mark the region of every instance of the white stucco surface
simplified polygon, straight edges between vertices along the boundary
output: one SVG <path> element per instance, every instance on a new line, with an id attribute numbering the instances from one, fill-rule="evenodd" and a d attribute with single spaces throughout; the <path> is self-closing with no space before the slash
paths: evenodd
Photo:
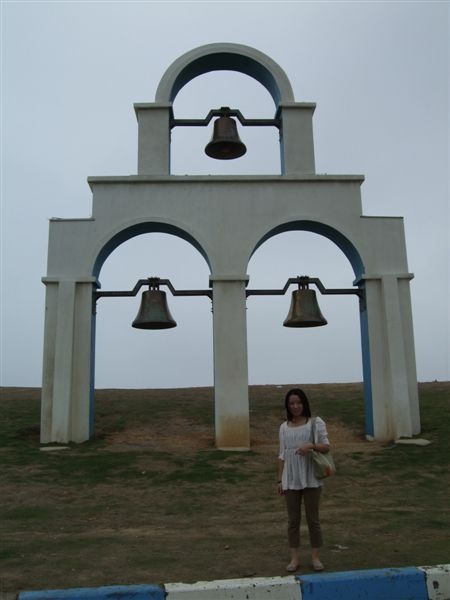
<path id="1" fill-rule="evenodd" d="M 158 89 L 156 105 L 135 104 L 138 121 L 138 176 L 88 178 L 93 194 L 91 219 L 52 219 L 50 223 L 46 308 L 42 413 L 42 442 L 84 441 L 91 435 L 95 320 L 93 295 L 102 263 L 115 248 L 129 238 L 150 231 L 170 232 L 188 241 L 202 254 L 209 267 L 213 298 L 213 334 L 216 446 L 227 449 L 247 449 L 250 445 L 249 433 L 246 304 L 247 265 L 255 249 L 272 235 L 289 230 L 309 230 L 325 236 L 336 244 L 336 252 L 343 252 L 353 267 L 356 284 L 366 293 L 361 318 L 367 435 L 381 440 L 412 436 L 420 431 L 409 283 L 412 276 L 408 270 L 403 220 L 397 217 L 371 217 L 362 214 L 361 189 L 364 178 L 359 175 L 316 175 L 312 131 L 313 104 L 294 103 L 285 73 L 270 59 L 255 50 L 231 44 L 211 44 L 184 55 L 168 69 Z M 282 124 L 280 143 L 281 176 L 174 176 L 170 174 L 170 135 L 171 103 L 180 86 L 203 72 L 226 65 L 229 59 L 231 67 L 254 76 L 270 89 Z"/>

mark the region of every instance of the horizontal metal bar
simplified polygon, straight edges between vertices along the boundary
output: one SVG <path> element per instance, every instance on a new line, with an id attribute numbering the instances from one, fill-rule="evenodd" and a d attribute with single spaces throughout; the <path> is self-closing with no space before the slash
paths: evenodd
<path id="1" fill-rule="evenodd" d="M 173 296 L 208 296 L 212 301 L 212 290 L 208 289 L 204 290 L 176 290 L 173 286 L 169 279 L 162 279 L 155 277 L 144 279 L 138 280 L 138 281 L 132 290 L 126 291 L 97 291 L 93 293 L 96 300 L 102 297 L 127 297 L 136 296 L 139 291 L 143 286 L 147 285 L 151 288 L 158 289 L 162 284 L 168 287 Z"/>
<path id="2" fill-rule="evenodd" d="M 311 278 L 307 276 L 301 276 L 303 277 L 289 278 L 287 281 L 283 289 L 264 289 L 254 290 L 250 289 L 246 290 L 247 297 L 253 295 L 284 295 L 291 284 L 306 285 L 315 284 L 318 288 L 321 294 L 326 295 L 358 295 L 361 299 L 364 298 L 364 290 L 357 288 L 325 288 L 319 278 Z"/>
<path id="3" fill-rule="evenodd" d="M 173 296 L 206 296 L 210 298 L 212 301 L 212 290 L 176 290 L 172 292 Z"/>
<path id="4" fill-rule="evenodd" d="M 209 124 L 213 117 L 227 116 L 232 117 L 232 116 L 236 117 L 243 126 L 270 126 L 280 128 L 281 126 L 281 119 L 246 119 L 238 109 L 228 109 L 226 106 L 221 109 L 210 110 L 205 119 L 171 119 L 170 124 L 171 128 L 178 126 L 206 126 Z"/>
<path id="5" fill-rule="evenodd" d="M 363 294 L 362 290 L 349 288 L 350 289 L 333 288 L 335 289 L 324 289 L 320 294 L 326 295 L 330 294 L 341 295 L 361 295 Z M 250 289 L 245 291 L 247 296 L 256 295 L 283 295 L 286 293 L 284 289 L 262 289 L 254 290 Z"/>
<path id="6" fill-rule="evenodd" d="M 283 288 L 279 289 L 246 289 L 246 297 L 257 295 L 259 296 L 268 295 L 284 295 L 292 283 L 301 286 L 316 285 L 322 295 L 357 295 L 362 301 L 365 297 L 364 290 L 360 288 L 325 288 L 319 278 L 311 278 L 307 276 L 300 276 L 293 278 L 289 278 Z M 173 296 L 204 296 L 208 297 L 212 300 L 213 294 L 213 290 L 209 289 L 191 290 L 176 290 L 169 279 L 162 279 L 155 277 L 144 279 L 140 279 L 131 291 L 95 291 L 94 296 L 96 300 L 102 297 L 125 297 L 136 296 L 139 291 L 143 286 L 148 285 L 150 288 L 157 289 L 161 286 L 167 286 Z"/>
<path id="7" fill-rule="evenodd" d="M 279 121 L 272 119 L 245 119 L 244 122 L 240 121 L 243 126 L 273 126 L 279 128 L 280 126 Z M 171 128 L 178 126 L 207 126 L 210 121 L 199 119 L 174 119 L 171 123 Z"/>
<path id="8" fill-rule="evenodd" d="M 282 289 L 261 289 L 255 290 L 250 289 L 246 290 L 246 296 L 261 295 L 284 295 L 286 290 Z"/>
<path id="9" fill-rule="evenodd" d="M 147 279 L 140 279 L 136 284 L 132 290 L 126 291 L 95 291 L 94 294 L 96 300 L 102 297 L 123 297 L 136 296 L 140 289 L 145 285 L 150 285 L 150 282 L 158 278 L 149 278 Z"/>

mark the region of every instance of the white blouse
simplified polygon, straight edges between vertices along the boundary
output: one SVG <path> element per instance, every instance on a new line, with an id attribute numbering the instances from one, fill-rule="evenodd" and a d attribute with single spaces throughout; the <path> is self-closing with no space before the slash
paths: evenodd
<path id="1" fill-rule="evenodd" d="M 312 441 L 311 422 L 311 417 L 306 424 L 293 427 L 287 425 L 287 421 L 281 424 L 279 432 L 280 448 L 278 458 L 284 462 L 282 477 L 282 490 L 299 490 L 308 487 L 318 487 L 323 485 L 321 480 L 317 479 L 314 475 L 311 452 L 303 456 L 295 453 L 298 448 L 304 444 Z M 315 422 L 315 438 L 314 443 L 329 444 L 328 436 L 325 423 L 320 417 L 316 417 Z"/>

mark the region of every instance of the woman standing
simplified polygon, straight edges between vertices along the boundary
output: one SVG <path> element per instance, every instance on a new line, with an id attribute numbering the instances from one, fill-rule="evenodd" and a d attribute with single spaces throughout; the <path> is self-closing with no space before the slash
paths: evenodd
<path id="1" fill-rule="evenodd" d="M 322 482 L 315 477 L 310 449 L 325 453 L 329 452 L 329 442 L 325 422 L 318 416 L 315 420 L 315 439 L 313 441 L 311 412 L 308 399 L 304 391 L 299 388 L 293 388 L 287 392 L 285 399 L 285 405 L 287 420 L 281 424 L 279 432 L 280 447 L 278 465 L 278 494 L 285 496 L 288 518 L 288 539 L 291 559 L 285 570 L 291 572 L 295 571 L 299 566 L 300 525 L 301 517 L 301 505 L 303 501 L 309 533 L 309 537 L 312 553 L 312 568 L 317 571 L 322 571 L 324 567 L 319 556 L 319 550 L 322 545 L 322 535 L 319 517 L 319 507 Z"/>

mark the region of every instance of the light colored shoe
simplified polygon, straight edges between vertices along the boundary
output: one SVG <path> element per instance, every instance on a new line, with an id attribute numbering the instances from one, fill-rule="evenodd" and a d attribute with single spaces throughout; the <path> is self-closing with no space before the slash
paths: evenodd
<path id="1" fill-rule="evenodd" d="M 299 563 L 292 561 L 286 566 L 286 571 L 291 572 L 295 572 L 299 567 Z"/>
<path id="2" fill-rule="evenodd" d="M 312 567 L 314 571 L 322 571 L 324 570 L 324 566 L 320 560 L 316 560 L 312 562 Z"/>

